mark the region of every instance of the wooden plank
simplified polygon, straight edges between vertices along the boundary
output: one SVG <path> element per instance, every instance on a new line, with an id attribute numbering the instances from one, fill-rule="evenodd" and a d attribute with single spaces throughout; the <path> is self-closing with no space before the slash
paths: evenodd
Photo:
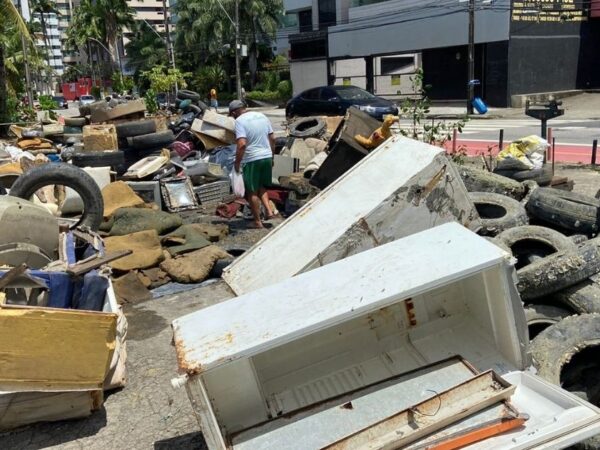
<path id="1" fill-rule="evenodd" d="M 394 415 L 326 447 L 322 450 L 391 450 L 400 448 L 426 435 L 441 429 L 466 417 L 500 401 L 508 399 L 514 392 L 515 386 L 510 385 L 492 371 L 488 371 L 473 378 Z"/>
<path id="2" fill-rule="evenodd" d="M 134 252 L 131 250 L 121 250 L 109 253 L 104 256 L 95 258 L 91 260 L 76 264 L 68 267 L 66 271 L 69 274 L 75 276 L 79 276 L 84 274 L 103 265 L 129 255 Z"/>
<path id="3" fill-rule="evenodd" d="M 17 390 L 41 390 L 48 389 L 73 390 L 101 388 L 112 357 L 115 346 L 117 314 L 111 313 L 32 307 L 3 306 L 0 310 L 0 358 L 2 369 L 0 373 L 0 390 L 6 391 Z"/>
<path id="4" fill-rule="evenodd" d="M 28 266 L 24 263 L 19 266 L 13 268 L 7 272 L 3 274 L 0 278 L 0 289 L 3 289 L 11 283 L 15 279 L 19 276 L 24 273 Z"/>

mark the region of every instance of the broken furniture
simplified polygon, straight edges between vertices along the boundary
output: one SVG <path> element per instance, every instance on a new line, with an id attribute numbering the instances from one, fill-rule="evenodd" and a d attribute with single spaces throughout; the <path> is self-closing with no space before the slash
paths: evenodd
<path id="1" fill-rule="evenodd" d="M 473 230 L 480 228 L 479 217 L 458 173 L 440 148 L 396 135 L 371 153 L 330 186 L 307 202 L 298 213 L 292 216 L 224 270 L 223 278 L 238 296 L 243 294 L 368 249 L 449 221 L 456 221 Z"/>
<path id="2" fill-rule="evenodd" d="M 532 448 L 537 445 L 552 448 L 563 448 L 600 432 L 600 409 L 524 370 L 529 364 L 527 352 L 528 337 L 523 307 L 515 286 L 515 273 L 510 256 L 503 250 L 456 223 L 449 223 L 400 239 L 181 317 L 173 322 L 175 348 L 181 377 L 173 380 L 175 386 L 185 385 L 209 450 L 321 449 L 472 378 L 478 372 L 492 370 L 517 389 L 509 402 L 530 420 L 517 430 L 485 440 L 473 448 Z M 468 419 L 487 420 L 484 412 Z"/>
<path id="3" fill-rule="evenodd" d="M 340 124 L 331 138 L 329 142 L 329 153 L 327 158 L 316 172 L 311 179 L 311 183 L 320 189 L 324 189 L 336 180 L 366 156 L 369 152 L 358 143 L 355 138 L 356 135 L 370 136 L 372 132 L 381 126 L 381 122 L 375 119 L 368 114 L 354 107 L 348 109 L 344 120 Z"/>

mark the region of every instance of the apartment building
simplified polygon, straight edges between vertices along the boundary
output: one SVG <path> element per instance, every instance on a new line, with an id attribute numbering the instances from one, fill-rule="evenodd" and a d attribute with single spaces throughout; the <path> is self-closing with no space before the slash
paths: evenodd
<path id="1" fill-rule="evenodd" d="M 79 6 L 80 0 L 56 0 L 56 6 L 59 12 L 58 23 L 58 28 L 60 36 L 61 47 L 63 59 L 63 65 L 66 70 L 67 66 L 81 63 L 83 59 L 78 50 L 79 49 L 71 48 L 66 44 L 67 36 L 67 32 L 72 20 L 74 9 Z"/>
<path id="2" fill-rule="evenodd" d="M 467 50 L 469 22 L 468 0 L 283 0 L 286 13 L 298 15 L 298 33 L 289 36 L 291 73 L 295 93 L 316 85 L 333 84 L 355 84 L 383 96 L 394 97 L 410 95 L 409 75 L 418 67 L 423 67 L 426 84 L 432 85 L 431 98 L 450 100 L 466 100 L 468 77 Z M 559 0 L 530 2 L 514 0 L 475 0 L 475 78 L 481 82 L 476 92 L 494 106 L 514 105 L 523 95 L 600 87 L 600 73 L 594 68 L 600 66 L 600 52 L 595 51 L 600 38 L 600 0 L 585 2 L 574 0 Z"/>

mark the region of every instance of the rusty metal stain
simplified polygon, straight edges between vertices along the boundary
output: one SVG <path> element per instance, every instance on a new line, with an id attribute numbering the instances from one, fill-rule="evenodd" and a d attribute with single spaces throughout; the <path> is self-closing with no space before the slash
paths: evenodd
<path id="1" fill-rule="evenodd" d="M 414 304 L 412 298 L 409 298 L 404 302 L 410 326 L 415 326 L 418 324 L 417 323 Z"/>
<path id="2" fill-rule="evenodd" d="M 181 373 L 186 373 L 189 375 L 194 375 L 198 374 L 202 372 L 202 368 L 200 364 L 196 363 L 190 364 L 187 359 L 187 353 L 184 342 L 180 339 L 174 336 L 174 344 L 176 352 L 176 356 L 180 374 Z"/>
<path id="3" fill-rule="evenodd" d="M 424 187 L 418 192 L 413 201 L 414 206 L 419 206 L 421 200 L 429 195 L 429 194 L 440 181 L 443 177 L 443 176 L 446 171 L 447 167 L 445 164 L 433 177 L 430 181 L 426 183 Z"/>

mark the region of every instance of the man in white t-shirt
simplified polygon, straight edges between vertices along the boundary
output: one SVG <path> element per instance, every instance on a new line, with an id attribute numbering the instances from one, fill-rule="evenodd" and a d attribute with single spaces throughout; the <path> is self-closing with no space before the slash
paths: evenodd
<path id="1" fill-rule="evenodd" d="M 251 208 L 254 219 L 253 228 L 263 228 L 260 213 L 260 204 L 264 206 L 268 220 L 274 217 L 270 204 L 266 188 L 271 185 L 272 177 L 273 154 L 275 147 L 275 137 L 270 121 L 264 114 L 252 111 L 247 111 L 244 103 L 239 100 L 233 100 L 229 106 L 229 114 L 235 118 L 235 129 L 237 148 L 234 168 L 239 173 L 243 170 L 243 174 L 246 196 Z"/>

